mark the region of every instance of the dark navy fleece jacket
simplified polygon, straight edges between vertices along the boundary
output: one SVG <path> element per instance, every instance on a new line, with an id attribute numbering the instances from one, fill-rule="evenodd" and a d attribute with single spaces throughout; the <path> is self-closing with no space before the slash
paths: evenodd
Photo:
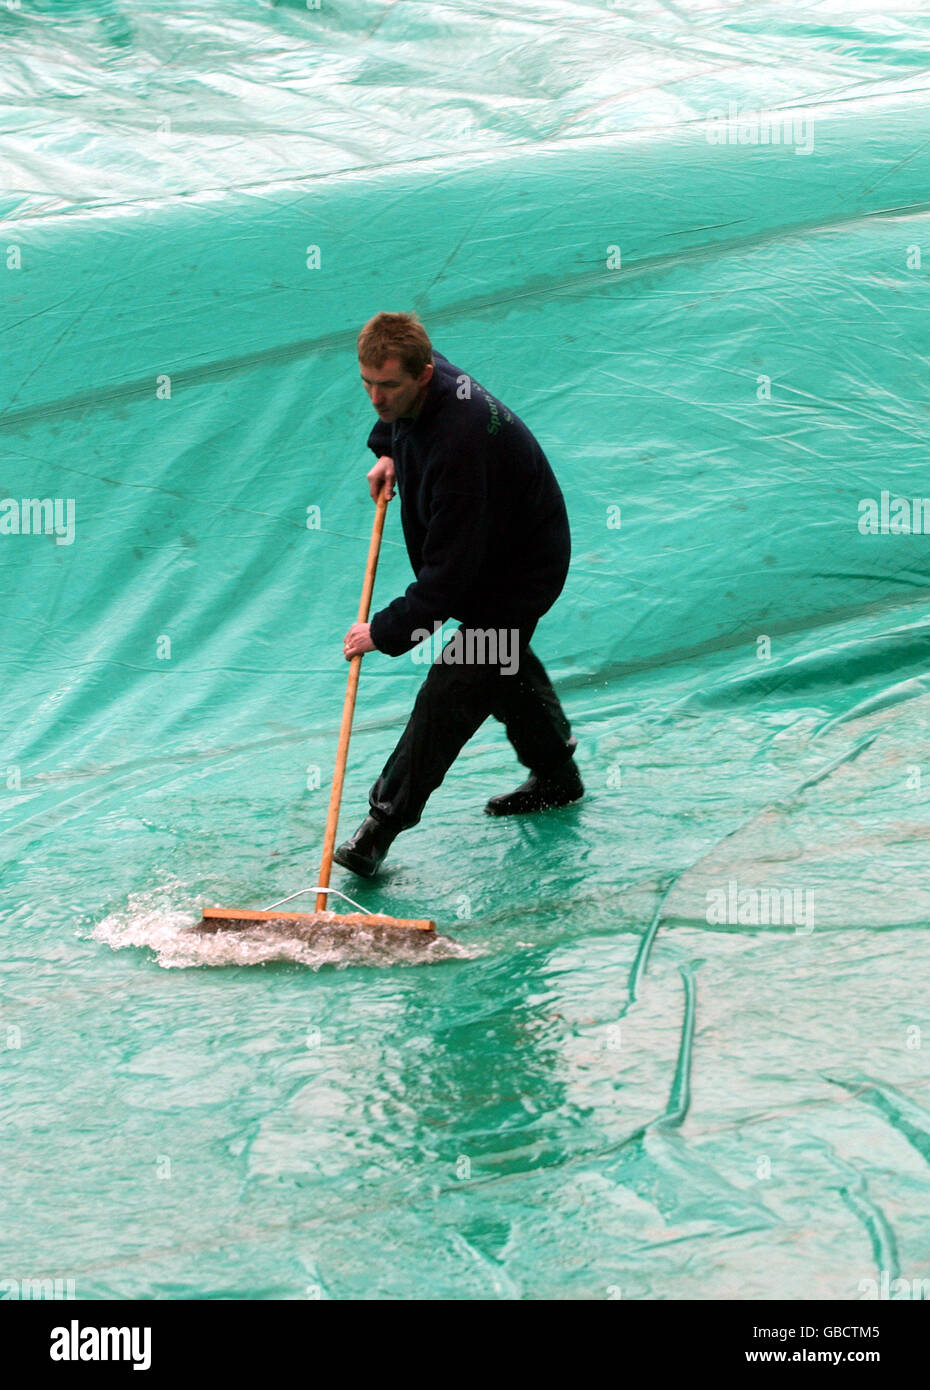
<path id="1" fill-rule="evenodd" d="M 370 637 L 379 651 L 399 656 L 433 633 L 435 623 L 452 618 L 474 627 L 512 628 L 537 619 L 553 605 L 564 585 L 570 562 L 570 533 L 563 495 L 549 463 L 532 433 L 511 411 L 437 351 L 433 353 L 434 371 L 418 417 L 374 424 L 367 442 L 375 455 L 393 457 L 405 540 L 416 581 L 371 620 Z"/>

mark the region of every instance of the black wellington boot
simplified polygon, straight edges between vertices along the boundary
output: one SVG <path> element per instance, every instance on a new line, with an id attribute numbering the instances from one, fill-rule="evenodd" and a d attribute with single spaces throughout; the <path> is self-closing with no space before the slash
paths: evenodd
<path id="1" fill-rule="evenodd" d="M 334 852 L 333 861 L 362 877 L 374 877 L 400 829 L 388 826 L 368 815 L 352 837 L 339 846 Z"/>
<path id="2" fill-rule="evenodd" d="M 555 772 L 547 775 L 531 773 L 528 779 L 513 792 L 491 798 L 484 808 L 487 814 L 498 816 L 534 812 L 568 805 L 580 799 L 584 793 L 584 788 L 576 765 L 572 757 Z"/>

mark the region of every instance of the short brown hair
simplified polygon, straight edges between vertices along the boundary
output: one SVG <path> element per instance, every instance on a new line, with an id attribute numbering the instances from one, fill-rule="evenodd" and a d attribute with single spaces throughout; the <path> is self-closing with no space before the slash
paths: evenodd
<path id="1" fill-rule="evenodd" d="M 406 373 L 418 379 L 427 365 L 432 362 L 432 346 L 424 327 L 415 313 L 396 313 L 380 312 L 365 324 L 358 336 L 358 359 L 364 365 L 381 368 L 389 357 L 398 357 Z"/>

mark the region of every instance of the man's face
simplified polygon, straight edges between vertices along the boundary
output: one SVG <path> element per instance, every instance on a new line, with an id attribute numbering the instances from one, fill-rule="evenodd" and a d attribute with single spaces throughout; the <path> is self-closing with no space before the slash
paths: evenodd
<path id="1" fill-rule="evenodd" d="M 360 363 L 361 377 L 367 393 L 381 420 L 391 422 L 408 415 L 416 415 L 433 372 L 433 364 L 428 364 L 419 378 L 410 376 L 397 358 L 388 358 L 380 368 Z"/>

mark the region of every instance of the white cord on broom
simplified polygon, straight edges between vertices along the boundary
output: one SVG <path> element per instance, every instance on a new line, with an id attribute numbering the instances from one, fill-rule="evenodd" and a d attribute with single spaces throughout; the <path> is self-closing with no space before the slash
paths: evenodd
<path id="1" fill-rule="evenodd" d="M 328 894 L 334 893 L 342 898 L 365 915 L 378 915 L 371 913 L 339 890 L 323 886 L 317 886 L 301 890 L 270 905 L 262 911 L 270 911 L 300 896 L 310 893 L 324 892 Z"/>

